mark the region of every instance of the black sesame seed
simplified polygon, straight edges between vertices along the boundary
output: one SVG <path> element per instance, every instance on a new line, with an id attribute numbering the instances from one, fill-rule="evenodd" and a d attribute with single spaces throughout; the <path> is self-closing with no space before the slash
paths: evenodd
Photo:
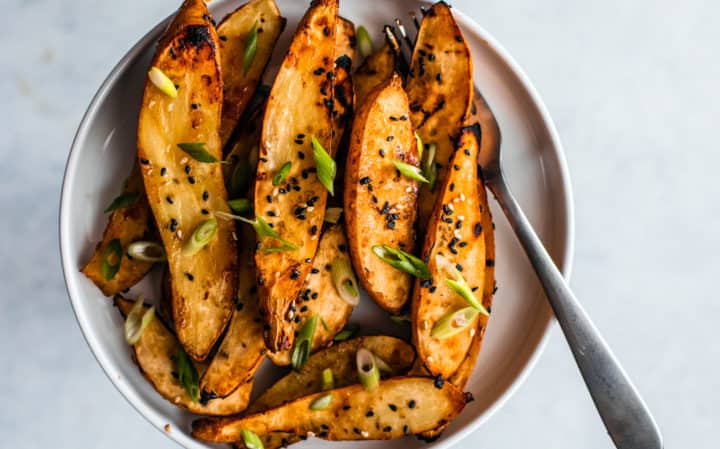
<path id="1" fill-rule="evenodd" d="M 269 203 L 272 203 L 272 197 L 271 195 L 267 195 L 266 197 L 266 201 Z"/>
<path id="2" fill-rule="evenodd" d="M 301 189 L 302 188 L 298 185 L 296 185 L 292 187 L 292 190 L 296 191 L 300 191 Z"/>
<path id="3" fill-rule="evenodd" d="M 331 31 L 329 27 L 324 27 L 323 29 L 323 33 L 325 36 L 329 36 Z"/>
<path id="4" fill-rule="evenodd" d="M 149 160 L 145 159 L 140 159 L 140 163 L 144 165 L 148 165 L 149 164 Z"/>
<path id="5" fill-rule="evenodd" d="M 435 378 L 434 382 L 434 386 L 439 389 L 442 389 L 444 385 L 445 382 L 441 375 L 437 375 Z"/>
<path id="6" fill-rule="evenodd" d="M 408 425 L 404 425 L 403 427 L 403 431 L 404 435 L 409 435 L 409 427 Z"/>
<path id="7" fill-rule="evenodd" d="M 385 156 L 385 151 L 382 149 L 380 149 L 379 152 L 380 157 L 384 158 Z"/>
<path id="8" fill-rule="evenodd" d="M 296 218 L 300 220 L 304 220 L 306 219 L 306 215 L 302 214 L 298 215 L 296 215 Z"/>
<path id="9" fill-rule="evenodd" d="M 311 298 L 314 300 L 318 298 L 318 294 L 319 293 L 315 292 L 313 294 L 312 292 Z"/>
<path id="10" fill-rule="evenodd" d="M 454 191 L 455 187 L 455 183 L 451 183 L 449 187 L 449 189 L 452 193 Z"/>
<path id="11" fill-rule="evenodd" d="M 443 213 L 446 215 L 452 215 L 453 213 L 453 211 L 448 205 L 444 204 L 442 206 Z"/>
<path id="12" fill-rule="evenodd" d="M 454 170 L 458 171 L 460 170 L 460 166 L 458 164 L 454 164 L 453 166 Z"/>
<path id="13" fill-rule="evenodd" d="M 464 152 L 466 155 L 470 156 L 471 153 L 469 149 L 465 149 Z"/>
<path id="14" fill-rule="evenodd" d="M 495 265 L 495 261 L 492 259 L 487 259 L 486 262 L 486 266 L 489 267 L 493 267 Z"/>
<path id="15" fill-rule="evenodd" d="M 457 220 L 456 225 L 455 223 L 455 228 L 457 229 L 461 229 L 462 227 L 462 222 L 461 220 Z"/>
<path id="16" fill-rule="evenodd" d="M 265 213 L 270 217 L 275 217 L 276 215 L 275 211 L 269 210 Z"/>
<path id="17" fill-rule="evenodd" d="M 403 115 L 398 119 L 401 121 L 406 121 L 408 120 L 408 116 L 407 115 Z"/>
<path id="18" fill-rule="evenodd" d="M 391 432 L 392 429 L 391 426 L 387 426 L 383 428 L 383 432 Z"/>
<path id="19" fill-rule="evenodd" d="M 238 301 L 236 304 L 236 309 L 237 311 L 241 311 L 244 307 L 244 303 Z"/>
<path id="20" fill-rule="evenodd" d="M 391 230 L 395 229 L 395 225 L 396 225 L 395 221 L 391 221 L 387 223 L 387 228 L 391 229 Z"/>
<path id="21" fill-rule="evenodd" d="M 291 274 L 290 278 L 293 280 L 298 279 L 301 273 L 296 269 L 293 269 L 291 273 Z"/>
<path id="22" fill-rule="evenodd" d="M 190 273 L 189 272 L 185 272 L 184 274 L 189 281 L 193 281 L 194 280 L 194 276 Z"/>
<path id="23" fill-rule="evenodd" d="M 453 247 L 449 247 L 450 252 L 455 255 L 459 254 L 457 249 Z"/>
<path id="24" fill-rule="evenodd" d="M 173 200 L 171 196 L 167 196 L 166 199 L 166 200 L 169 204 L 173 204 Z"/>
<path id="25" fill-rule="evenodd" d="M 365 176 L 359 180 L 359 183 L 363 185 L 369 184 L 371 181 L 371 179 L 369 177 Z"/>
<path id="26" fill-rule="evenodd" d="M 315 235 L 317 232 L 317 226 L 315 225 L 313 225 L 310 230 L 311 235 Z"/>
<path id="27" fill-rule="evenodd" d="M 209 215 L 209 211 L 208 210 L 203 208 L 202 210 L 201 208 L 201 213 L 204 215 Z"/>
<path id="28" fill-rule="evenodd" d="M 161 176 L 165 176 L 167 172 L 167 169 L 164 167 L 162 167 L 160 171 L 160 174 Z"/>
<path id="29" fill-rule="evenodd" d="M 171 218 L 169 228 L 173 233 L 177 228 L 177 224 L 178 225 L 177 221 L 175 218 Z"/>
<path id="30" fill-rule="evenodd" d="M 389 407 L 391 411 L 396 412 L 397 410 L 397 406 L 394 404 L 389 404 L 388 407 Z"/>
<path id="31" fill-rule="evenodd" d="M 303 143 L 305 142 L 301 139 L 295 139 L 294 142 L 299 145 L 305 144 Z"/>
<path id="32" fill-rule="evenodd" d="M 353 427 L 353 432 L 359 435 L 361 434 L 360 430 L 359 429 L 355 427 L 354 429 Z"/>
<path id="33" fill-rule="evenodd" d="M 437 287 L 435 286 L 431 286 L 429 290 L 430 293 L 434 293 L 436 291 Z"/>
<path id="34" fill-rule="evenodd" d="M 308 310 L 308 306 L 305 305 L 301 307 L 300 312 L 303 313 L 307 311 Z"/>
<path id="35" fill-rule="evenodd" d="M 477 223 L 474 225 L 473 232 L 475 237 L 479 237 L 481 235 L 482 231 L 482 227 L 481 223 Z"/>
<path id="36" fill-rule="evenodd" d="M 374 416 L 374 412 L 371 410 L 369 410 L 366 414 L 365 416 L 369 418 L 369 417 L 373 417 Z"/>
<path id="37" fill-rule="evenodd" d="M 457 270 L 462 272 L 464 268 L 463 267 L 460 263 L 456 264 L 456 268 Z"/>
<path id="38" fill-rule="evenodd" d="M 286 194 L 286 190 L 284 188 L 280 188 L 279 191 L 280 194 Z"/>
<path id="39" fill-rule="evenodd" d="M 462 43 L 463 41 L 463 40 L 462 36 L 458 35 L 456 37 L 455 35 L 455 40 Z"/>
<path id="40" fill-rule="evenodd" d="M 304 152 L 300 151 L 298 153 L 298 157 L 299 159 L 304 160 L 305 156 Z"/>
<path id="41" fill-rule="evenodd" d="M 463 248 L 467 246 L 467 242 L 461 242 L 460 241 L 459 245 L 462 249 Z"/>
<path id="42" fill-rule="evenodd" d="M 422 288 L 426 288 L 432 285 L 432 281 L 429 279 L 425 279 L 420 282 L 420 285 Z"/>
<path id="43" fill-rule="evenodd" d="M 373 203 L 377 204 L 379 201 L 377 197 L 378 196 L 372 195 L 372 199 Z"/>
<path id="44" fill-rule="evenodd" d="M 416 404 L 416 401 L 414 400 L 410 400 L 407 404 L 410 409 L 411 409 L 415 408 Z"/>
<path id="45" fill-rule="evenodd" d="M 389 142 L 393 140 L 394 140 L 394 136 L 391 135 L 389 136 L 385 139 Z"/>
<path id="46" fill-rule="evenodd" d="M 435 78 L 438 83 L 442 82 L 442 78 L 441 73 L 437 73 Z"/>
<path id="47" fill-rule="evenodd" d="M 190 165 L 186 165 L 184 169 L 184 170 L 186 174 L 190 174 L 191 173 L 191 169 Z"/>
<path id="48" fill-rule="evenodd" d="M 206 191 L 204 191 L 202 195 L 202 199 L 205 201 L 207 201 L 209 197 L 209 193 Z"/>
<path id="49" fill-rule="evenodd" d="M 313 72 L 316 75 L 320 75 L 324 73 L 325 71 L 325 69 L 321 67 L 317 69 Z"/>
<path id="50" fill-rule="evenodd" d="M 188 178 L 188 182 L 191 184 L 195 184 L 195 182 L 196 182 L 194 177 L 193 176 L 189 176 Z"/>
<path id="51" fill-rule="evenodd" d="M 316 268 L 312 268 L 311 271 L 312 274 L 316 274 L 320 272 L 320 270 Z"/>

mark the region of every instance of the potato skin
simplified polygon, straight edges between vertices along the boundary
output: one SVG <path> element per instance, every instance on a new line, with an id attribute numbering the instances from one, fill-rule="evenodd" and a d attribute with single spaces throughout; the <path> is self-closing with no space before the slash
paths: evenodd
<path id="1" fill-rule="evenodd" d="M 396 62 L 395 55 L 389 45 L 386 44 L 378 50 L 367 57 L 359 68 L 353 75 L 357 104 L 359 105 L 364 103 L 367 96 L 378 86 L 389 80 L 395 72 L 396 66 Z"/>
<path id="2" fill-rule="evenodd" d="M 431 375 L 447 379 L 455 373 L 465 357 L 474 339 L 478 318 L 462 332 L 445 339 L 432 338 L 431 332 L 437 321 L 448 313 L 467 306 L 467 302 L 444 283 L 445 276 L 436 264 L 436 255 L 441 254 L 457 267 L 470 287 L 483 293 L 486 262 L 486 250 L 479 188 L 479 174 L 477 160 L 479 148 L 480 127 L 464 127 L 459 137 L 448 175 L 438 192 L 439 196 L 429 221 L 421 258 L 427 262 L 432 277 L 429 283 L 416 280 L 413 297 L 412 310 L 413 339 L 419 358 Z"/>
<path id="3" fill-rule="evenodd" d="M 398 314 L 408 299 L 412 283 L 412 276 L 387 264 L 372 251 L 372 246 L 385 245 L 413 253 L 418 189 L 418 182 L 403 175 L 396 168 L 393 159 L 415 166 L 419 165 L 417 146 L 409 116 L 408 101 L 399 76 L 395 74 L 390 80 L 377 87 L 366 99 L 359 109 L 354 120 L 345 174 L 344 209 L 352 258 L 355 271 L 364 287 L 375 301 L 388 312 Z"/>
<path id="4" fill-rule="evenodd" d="M 152 218 L 145 193 L 141 175 L 137 162 L 135 162 L 125 188 L 122 194 L 138 193 L 139 195 L 135 203 L 125 208 L 115 210 L 111 213 L 101 240 L 97 245 L 91 258 L 81 270 L 106 296 L 111 296 L 131 287 L 140 281 L 152 268 L 153 264 L 128 257 L 126 251 L 127 246 L 136 241 L 153 239 L 157 237 L 151 232 Z M 102 269 L 106 247 L 115 239 L 119 240 L 123 250 L 123 254 L 118 271 L 111 281 L 104 278 Z"/>
<path id="5" fill-rule="evenodd" d="M 381 382 L 375 391 L 368 391 L 358 384 L 308 395 L 278 407 L 242 417 L 218 418 L 205 418 L 193 422 L 192 435 L 202 440 L 216 442 L 234 442 L 239 440 L 241 429 L 247 429 L 262 437 L 270 432 L 281 431 L 302 435 L 312 433 L 320 438 L 333 441 L 348 440 L 387 440 L 420 433 L 433 429 L 450 421 L 463 409 L 467 399 L 465 394 L 449 383 L 437 386 L 435 380 L 423 377 L 395 377 Z M 313 401 L 327 394 L 332 394 L 332 400 L 327 408 L 320 410 L 308 410 Z M 391 405 L 397 409 L 392 411 Z"/>
<path id="6" fill-rule="evenodd" d="M 286 20 L 282 17 L 274 0 L 250 0 L 225 17 L 217 26 L 217 33 L 219 37 L 219 50 L 223 73 L 224 89 L 220 135 L 224 146 L 227 142 L 253 96 L 278 39 L 284 28 Z M 246 74 L 244 67 L 245 44 L 251 30 L 257 23 L 256 54 Z"/>
<path id="7" fill-rule="evenodd" d="M 166 95 L 147 80 L 138 125 L 138 156 L 149 203 L 152 209 L 168 259 L 173 299 L 173 320 L 178 338 L 188 354 L 195 360 L 204 360 L 225 328 L 232 313 L 237 280 L 237 255 L 233 236 L 234 222 L 219 219 L 217 231 L 210 243 L 192 257 L 182 256 L 182 248 L 199 224 L 209 218 L 210 211 L 230 212 L 220 164 L 198 162 L 176 147 L 181 142 L 203 142 L 207 153 L 221 160 L 221 144 L 218 132 L 222 101 L 222 85 L 217 36 L 204 2 L 200 0 L 188 0 L 183 4 L 158 45 L 152 64 L 161 70 L 179 86 L 176 99 Z"/>
<path id="8" fill-rule="evenodd" d="M 412 58 L 406 89 L 410 102 L 411 118 L 414 126 L 426 146 L 434 142 L 437 146 L 435 162 L 438 170 L 438 182 L 433 192 L 425 186 L 420 190 L 420 205 L 419 222 L 421 229 L 425 226 L 438 196 L 438 187 L 446 177 L 454 147 L 454 142 L 465 120 L 470 114 L 473 89 L 473 68 L 470 50 L 446 3 L 438 2 L 432 6 L 422 20 Z"/>
<path id="9" fill-rule="evenodd" d="M 297 250 L 278 252 L 265 252 L 266 248 L 276 246 L 270 238 L 261 241 L 255 257 L 261 306 L 266 327 L 265 340 L 268 349 L 274 351 L 289 349 L 294 339 L 293 328 L 289 312 L 309 272 L 316 252 L 327 200 L 327 191 L 317 177 L 311 142 L 313 135 L 332 156 L 332 144 L 333 77 L 338 0 L 318 0 L 313 3 L 300 23 L 272 87 L 265 112 L 256 177 L 254 209 L 257 216 L 261 216 L 284 238 L 298 246 Z M 289 160 L 293 164 L 282 186 L 274 186 L 272 180 L 277 171 Z"/>
<path id="10" fill-rule="evenodd" d="M 223 416 L 236 414 L 241 412 L 247 408 L 252 388 L 252 382 L 242 385 L 226 398 L 220 399 L 211 399 L 207 401 L 194 402 L 172 374 L 176 370 L 173 358 L 179 353 L 181 347 L 176 337 L 157 315 L 144 331 L 138 343 L 132 347 L 133 359 L 143 375 L 161 396 L 175 405 L 194 413 L 212 416 Z M 114 299 L 114 303 L 125 318 L 129 313 L 134 303 L 118 295 Z M 201 374 L 206 366 L 201 363 L 195 363 L 196 368 Z"/>

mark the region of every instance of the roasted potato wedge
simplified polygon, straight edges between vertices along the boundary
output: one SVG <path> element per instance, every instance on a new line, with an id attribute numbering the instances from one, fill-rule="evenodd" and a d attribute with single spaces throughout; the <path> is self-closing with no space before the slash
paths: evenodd
<path id="1" fill-rule="evenodd" d="M 371 93 L 360 107 L 354 119 L 346 168 L 344 198 L 344 210 L 350 249 L 355 270 L 365 289 L 381 307 L 393 314 L 399 313 L 409 297 L 412 279 L 410 275 L 387 264 L 372 251 L 375 245 L 384 245 L 412 252 L 414 247 L 415 224 L 419 182 L 402 174 L 393 163 L 397 161 L 419 167 L 417 144 L 409 117 L 408 99 L 399 76 L 395 74 L 390 80 L 384 83 Z"/>
<path id="2" fill-rule="evenodd" d="M 414 349 L 407 343 L 397 338 L 385 336 L 367 336 L 341 342 L 310 356 L 306 363 L 299 372 L 293 371 L 277 382 L 253 402 L 248 410 L 248 414 L 274 407 L 290 401 L 322 390 L 321 376 L 324 369 L 328 368 L 332 370 L 335 381 L 335 387 L 339 388 L 358 383 L 357 369 L 355 363 L 355 357 L 359 348 L 366 348 L 385 362 L 392 371 L 386 374 L 390 377 L 404 375 L 411 365 L 415 357 Z M 300 436 L 285 432 L 272 432 L 262 437 L 265 449 L 284 447 L 300 440 Z"/>
<path id="3" fill-rule="evenodd" d="M 195 413 L 207 415 L 220 416 L 230 415 L 239 413 L 246 409 L 252 388 L 252 382 L 245 384 L 238 388 L 229 396 L 223 399 L 211 399 L 206 401 L 194 402 L 180 384 L 173 374 L 177 371 L 173 359 L 180 351 L 181 347 L 178 341 L 171 331 L 156 317 L 150 323 L 144 331 L 138 343 L 133 346 L 133 358 L 142 373 L 160 395 L 175 405 Z M 113 301 L 125 318 L 134 304 L 118 295 Z M 204 364 L 200 363 L 195 365 L 200 373 L 205 368 Z"/>
<path id="4" fill-rule="evenodd" d="M 226 333 L 217 351 L 214 355 L 200 381 L 200 390 L 208 397 L 225 397 L 229 395 L 239 386 L 249 381 L 259 367 L 264 358 L 266 352 L 263 336 L 263 328 L 256 288 L 253 258 L 253 232 L 249 225 L 244 224 L 238 228 L 240 244 L 238 290 L 236 302 L 236 309 L 230 322 Z"/>
<path id="5" fill-rule="evenodd" d="M 347 251 L 347 243 L 342 224 L 337 224 L 328 228 L 322 235 L 311 271 L 306 280 L 295 306 L 293 322 L 294 331 L 298 332 L 312 316 L 317 315 L 319 320 L 311 346 L 311 353 L 331 343 L 334 337 L 346 324 L 354 308 L 340 297 L 334 285 L 329 267 L 336 258 L 340 257 L 349 258 Z M 277 365 L 287 365 L 291 363 L 292 350 L 268 353 L 269 358 Z"/>
<path id="6" fill-rule="evenodd" d="M 362 105 L 369 93 L 377 87 L 390 79 L 395 71 L 396 65 L 395 55 L 390 46 L 386 44 L 378 50 L 366 58 L 361 65 L 353 75 L 354 86 L 357 104 Z"/>
<path id="7" fill-rule="evenodd" d="M 261 436 L 273 431 L 290 431 L 297 435 L 312 434 L 326 440 L 356 440 L 391 439 L 425 432 L 452 420 L 465 407 L 466 395 L 448 382 L 437 387 L 433 379 L 421 377 L 397 377 L 382 381 L 374 391 L 367 391 L 360 385 L 354 385 L 309 395 L 272 409 L 243 417 L 221 418 L 205 418 L 193 422 L 192 434 L 197 438 L 214 442 L 233 442 L 241 439 L 241 429 L 247 429 Z M 311 404 L 319 398 L 328 394 L 333 396 L 327 408 L 320 410 L 310 410 Z"/>
<path id="8" fill-rule="evenodd" d="M 145 193 L 142 177 L 137 163 L 135 162 L 122 194 L 136 196 L 135 201 L 129 206 L 112 211 L 101 240 L 97 245 L 91 258 L 81 271 L 107 296 L 111 296 L 131 287 L 141 280 L 151 269 L 154 264 L 131 258 L 124 252 L 128 245 L 136 241 L 145 240 L 151 237 L 151 228 L 152 218 Z M 106 279 L 103 273 L 103 265 L 106 255 L 106 251 L 111 242 L 117 239 L 123 250 L 119 268 L 111 279 Z"/>
<path id="9" fill-rule="evenodd" d="M 414 49 L 406 88 L 410 102 L 411 118 L 414 126 L 425 145 L 436 144 L 435 164 L 437 168 L 438 182 L 433 190 L 425 187 L 420 190 L 420 225 L 422 229 L 431 213 L 438 194 L 439 187 L 447 174 L 454 147 L 454 141 L 459 132 L 465 118 L 470 115 L 473 91 L 473 67 L 469 48 L 446 3 L 438 2 L 433 5 L 423 17 Z"/>
<path id="10" fill-rule="evenodd" d="M 293 341 L 293 324 L 289 312 L 311 268 L 326 207 L 327 191 L 318 179 L 311 141 L 313 137 L 331 154 L 332 148 L 333 75 L 335 48 L 335 37 L 337 17 L 337 0 L 319 0 L 313 2 L 299 25 L 270 92 L 264 118 L 254 197 L 255 214 L 262 217 L 285 239 L 297 246 L 297 250 L 273 251 L 272 237 L 261 241 L 255 257 L 260 300 L 266 326 L 265 345 L 274 352 L 289 349 Z M 292 165 L 281 185 L 273 185 L 273 178 L 288 161 Z"/>
<path id="11" fill-rule="evenodd" d="M 168 258 L 173 296 L 173 319 L 178 338 L 188 354 L 195 360 L 205 359 L 232 315 L 237 280 L 237 255 L 233 238 L 234 223 L 219 219 L 217 230 L 210 243 L 192 256 L 183 255 L 183 249 L 198 226 L 209 218 L 211 211 L 228 211 L 227 198 L 220 164 L 200 162 L 179 148 L 178 143 L 203 143 L 207 153 L 215 159 L 221 159 L 221 143 L 218 133 L 222 100 L 222 84 L 218 51 L 218 38 L 204 2 L 200 0 L 186 0 L 158 45 L 152 64 L 178 85 L 176 98 L 165 93 L 147 79 L 138 124 L 138 154 L 147 194 Z"/>
<path id="12" fill-rule="evenodd" d="M 223 145 L 227 142 L 254 93 L 285 24 L 285 20 L 282 16 L 274 0 L 251 0 L 224 18 L 216 28 L 220 40 L 219 49 L 222 66 L 223 86 L 223 101 L 220 134 Z M 247 44 L 254 33 L 256 49 L 254 57 L 250 58 L 246 68 Z"/>
<path id="13" fill-rule="evenodd" d="M 468 306 L 466 300 L 448 286 L 444 280 L 448 276 L 437 263 L 437 256 L 442 255 L 458 270 L 470 288 L 483 292 L 486 261 L 486 253 L 479 185 L 478 159 L 480 126 L 471 126 L 461 131 L 448 175 L 438 191 L 439 195 L 428 225 L 422 253 L 423 260 L 427 261 L 432 278 L 430 282 L 416 281 L 413 295 L 412 310 L 413 340 L 420 359 L 431 374 L 446 379 L 455 373 L 467 354 L 476 333 L 478 316 L 474 318 L 461 332 L 444 339 L 435 338 L 430 334 L 438 321 L 449 313 Z"/>

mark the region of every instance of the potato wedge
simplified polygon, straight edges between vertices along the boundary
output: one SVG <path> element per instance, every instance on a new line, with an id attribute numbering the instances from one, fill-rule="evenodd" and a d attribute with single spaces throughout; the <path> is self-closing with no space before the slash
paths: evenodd
<path id="1" fill-rule="evenodd" d="M 220 40 L 219 49 L 222 66 L 223 85 L 223 101 L 220 134 L 223 145 L 227 142 L 253 95 L 269 61 L 276 43 L 287 21 L 282 17 L 274 0 L 250 0 L 225 17 L 216 28 Z M 253 29 L 255 29 L 256 43 L 255 56 L 250 60 L 246 70 L 245 58 L 247 43 Z"/>
<path id="2" fill-rule="evenodd" d="M 192 436 L 203 440 L 215 442 L 234 442 L 241 438 L 241 429 L 247 429 L 261 436 L 275 431 L 290 431 L 298 435 L 312 435 L 329 440 L 385 440 L 416 434 L 433 429 L 450 421 L 461 412 L 466 402 L 465 394 L 449 383 L 445 383 L 438 389 L 433 379 L 420 377 L 397 377 L 382 381 L 373 392 L 365 390 L 360 384 L 317 393 L 297 399 L 282 406 L 259 413 L 242 417 L 222 418 L 205 418 L 193 422 Z M 320 410 L 310 410 L 310 405 L 319 398 L 329 394 L 333 397 L 327 408 Z"/>
<path id="3" fill-rule="evenodd" d="M 435 161 L 437 169 L 438 182 L 433 192 L 427 186 L 420 190 L 420 226 L 422 230 L 433 209 L 439 188 L 447 173 L 454 147 L 454 141 L 462 126 L 464 118 L 470 115 L 473 89 L 473 67 L 469 48 L 446 3 L 438 2 L 433 5 L 423 17 L 414 49 L 406 88 L 410 102 L 411 116 L 414 127 L 426 145 L 435 143 L 437 147 Z"/>
<path id="4" fill-rule="evenodd" d="M 128 257 L 125 250 L 129 244 L 139 240 L 147 240 L 152 237 L 151 228 L 152 218 L 145 193 L 141 174 L 137 162 L 134 162 L 132 170 L 123 191 L 123 195 L 137 195 L 135 201 L 129 206 L 114 210 L 111 214 L 103 234 L 102 240 L 98 243 L 91 258 L 81 271 L 107 296 L 111 296 L 131 287 L 141 280 L 151 269 L 153 264 Z M 111 242 L 117 239 L 123 249 L 119 269 L 111 279 L 106 279 L 102 270 L 106 251 Z"/>
<path id="5" fill-rule="evenodd" d="M 432 278 L 430 282 L 416 281 L 412 305 L 413 340 L 420 359 L 431 374 L 446 379 L 455 373 L 465 357 L 475 336 L 478 317 L 474 318 L 463 331 L 444 339 L 435 338 L 430 334 L 437 322 L 449 313 L 468 306 L 466 300 L 447 285 L 444 280 L 448 275 L 437 265 L 437 255 L 443 255 L 460 272 L 470 288 L 483 292 L 486 260 L 485 241 L 478 179 L 480 175 L 477 162 L 479 147 L 480 129 L 478 125 L 462 129 L 457 144 L 457 149 L 451 161 L 451 170 L 438 191 L 439 195 L 428 225 L 421 258 L 427 261 Z"/>
<path id="6" fill-rule="evenodd" d="M 194 402 L 180 384 L 173 374 L 177 371 L 173 359 L 180 351 L 181 347 L 177 339 L 161 320 L 155 317 L 145 329 L 138 343 L 133 346 L 133 358 L 142 373 L 160 395 L 175 405 L 195 413 L 216 416 L 222 416 L 236 414 L 246 409 L 252 388 L 252 382 L 243 385 L 226 398 L 222 399 L 211 399 L 206 401 Z M 130 311 L 134 302 L 125 299 L 117 294 L 113 301 L 125 318 Z M 196 368 L 201 372 L 206 367 L 203 363 L 197 363 Z"/>
<path id="7" fill-rule="evenodd" d="M 329 267 L 337 257 L 349 258 L 344 230 L 342 224 L 336 224 L 324 231 L 320 241 L 311 271 L 304 284 L 296 304 L 293 321 L 293 328 L 295 332 L 299 332 L 311 316 L 317 315 L 319 320 L 315 332 L 310 351 L 313 352 L 331 343 L 334 337 L 346 324 L 353 310 L 353 306 L 344 301 L 338 293 L 333 283 Z M 287 365 L 291 364 L 292 349 L 278 352 L 269 352 L 268 357 L 277 365 Z"/>
<path id="8" fill-rule="evenodd" d="M 392 161 L 397 161 L 419 167 L 417 144 L 409 117 L 408 100 L 399 77 L 396 73 L 390 80 L 384 83 L 371 93 L 360 107 L 354 119 L 346 168 L 344 199 L 344 211 L 350 249 L 355 270 L 364 288 L 381 307 L 393 314 L 399 313 L 410 296 L 412 276 L 387 264 L 372 251 L 375 245 L 385 245 L 411 252 L 414 248 L 415 224 L 419 185 L 417 181 L 400 173 Z"/>
<path id="9" fill-rule="evenodd" d="M 263 328 L 257 295 L 253 257 L 253 232 L 251 226 L 243 224 L 238 228 L 240 245 L 238 290 L 236 302 L 236 309 L 230 322 L 226 333 L 217 351 L 214 355 L 200 381 L 200 390 L 208 397 L 225 397 L 229 395 L 239 386 L 249 381 L 259 367 L 264 358 L 266 352 L 263 336 Z"/>
<path id="10" fill-rule="evenodd" d="M 366 336 L 338 343 L 312 355 L 299 372 L 292 371 L 268 389 L 249 406 L 248 413 L 258 412 L 322 390 L 321 372 L 327 368 L 332 370 L 335 382 L 335 387 L 339 388 L 358 383 L 357 371 L 354 359 L 359 348 L 366 348 L 386 363 L 392 371 L 384 374 L 390 377 L 404 375 L 412 364 L 415 357 L 414 349 L 407 343 L 397 338 L 386 336 Z M 266 449 L 273 449 L 287 446 L 302 439 L 301 436 L 286 432 L 271 432 L 261 438 Z"/>
<path id="11" fill-rule="evenodd" d="M 289 350 L 293 341 L 293 323 L 289 312 L 311 268 L 326 207 L 327 191 L 317 176 L 311 140 L 314 136 L 328 152 L 332 153 L 332 135 L 333 83 L 332 76 L 335 51 L 335 36 L 337 17 L 337 0 L 320 0 L 313 2 L 300 23 L 272 87 L 265 112 L 254 196 L 255 214 L 262 217 L 285 239 L 297 246 L 296 250 L 271 252 L 274 245 L 270 237 L 261 241 L 255 257 L 260 300 L 266 326 L 265 345 L 272 351 Z M 273 178 L 288 161 L 292 164 L 282 185 L 273 186 Z"/>
<path id="12" fill-rule="evenodd" d="M 390 46 L 386 44 L 378 50 L 367 57 L 362 64 L 353 75 L 353 79 L 355 90 L 357 104 L 362 105 L 369 93 L 377 87 L 390 79 L 395 71 L 396 65 L 395 55 Z"/>
<path id="13" fill-rule="evenodd" d="M 221 159 L 221 144 L 218 132 L 222 100 L 222 85 L 218 51 L 218 38 L 204 2 L 200 0 L 186 0 L 158 45 L 152 64 L 179 86 L 175 99 L 147 80 L 138 125 L 138 154 L 147 194 L 168 257 L 173 297 L 173 319 L 178 338 L 188 354 L 195 360 L 204 360 L 230 319 L 234 305 L 237 271 L 237 255 L 233 238 L 234 224 L 220 219 L 215 235 L 209 243 L 193 256 L 183 255 L 183 248 L 198 226 L 210 217 L 210 211 L 228 211 L 227 198 L 220 164 L 199 162 L 178 147 L 178 143 L 203 143 L 207 153 L 216 159 Z"/>

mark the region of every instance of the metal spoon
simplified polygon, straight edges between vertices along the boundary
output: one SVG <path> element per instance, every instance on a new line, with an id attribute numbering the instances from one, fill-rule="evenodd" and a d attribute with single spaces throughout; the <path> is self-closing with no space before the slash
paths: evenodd
<path id="1" fill-rule="evenodd" d="M 535 270 L 576 361 L 578 367 L 603 422 L 613 442 L 618 449 L 663 449 L 662 436 L 650 412 L 629 378 L 575 296 L 572 292 L 513 196 L 503 174 L 500 153 L 500 131 L 496 119 L 476 86 L 475 97 L 478 101 L 477 106 L 485 108 L 484 121 L 481 125 L 483 138 L 489 137 L 493 144 L 484 147 L 479 159 L 486 185 L 494 195 L 509 221 Z M 401 21 L 396 18 L 395 27 L 385 26 L 385 34 L 390 44 L 400 58 L 404 60 L 402 66 L 410 67 L 414 41 L 409 38 Z M 419 23 L 414 13 L 410 13 L 417 28 Z M 410 56 L 404 54 L 403 42 Z"/>

